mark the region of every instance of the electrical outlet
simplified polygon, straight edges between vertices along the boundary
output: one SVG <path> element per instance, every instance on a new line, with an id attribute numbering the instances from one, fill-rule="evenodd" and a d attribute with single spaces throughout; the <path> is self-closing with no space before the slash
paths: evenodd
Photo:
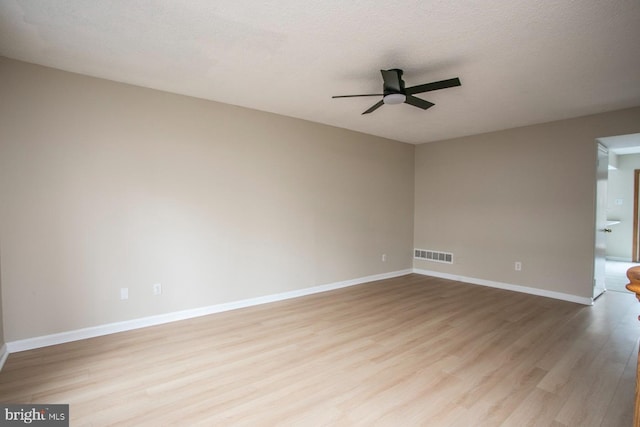
<path id="1" fill-rule="evenodd" d="M 515 262 L 515 271 L 521 271 L 522 269 L 522 263 L 518 261 L 519 262 Z"/>
<path id="2" fill-rule="evenodd" d="M 123 300 L 127 300 L 129 296 L 128 292 L 128 288 L 121 288 L 120 291 L 120 299 Z"/>
<path id="3" fill-rule="evenodd" d="M 386 262 L 387 258 L 387 255 L 386 254 L 382 254 L 381 258 L 382 262 Z"/>
<path id="4" fill-rule="evenodd" d="M 162 293 L 162 288 L 161 283 L 157 283 L 153 285 L 153 294 L 156 295 L 161 295 Z"/>

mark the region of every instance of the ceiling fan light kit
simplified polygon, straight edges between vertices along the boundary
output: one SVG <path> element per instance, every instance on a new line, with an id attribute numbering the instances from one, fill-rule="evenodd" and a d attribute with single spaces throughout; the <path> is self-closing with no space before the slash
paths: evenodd
<path id="1" fill-rule="evenodd" d="M 405 102 L 406 100 L 406 95 L 405 95 L 401 93 L 391 93 L 391 94 L 384 95 L 383 100 L 385 104 L 400 104 Z"/>
<path id="2" fill-rule="evenodd" d="M 401 69 L 391 69 L 387 70 L 380 70 L 383 78 L 383 94 L 377 94 L 346 95 L 334 96 L 331 98 L 342 98 L 372 96 L 381 96 L 383 99 L 361 114 L 369 114 L 385 104 L 400 104 L 405 103 L 425 110 L 436 104 L 430 102 L 414 96 L 416 94 L 453 87 L 462 85 L 458 77 L 454 78 L 405 88 L 405 83 L 402 78 L 403 72 Z"/>

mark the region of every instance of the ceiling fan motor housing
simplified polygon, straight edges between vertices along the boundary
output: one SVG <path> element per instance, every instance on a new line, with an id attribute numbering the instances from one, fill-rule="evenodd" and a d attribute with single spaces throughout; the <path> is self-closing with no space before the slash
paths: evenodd
<path id="1" fill-rule="evenodd" d="M 402 78 L 403 72 L 401 69 L 391 69 L 389 70 L 384 70 L 383 75 L 384 82 L 383 85 L 383 93 L 385 96 L 391 94 L 405 94 L 405 83 Z"/>

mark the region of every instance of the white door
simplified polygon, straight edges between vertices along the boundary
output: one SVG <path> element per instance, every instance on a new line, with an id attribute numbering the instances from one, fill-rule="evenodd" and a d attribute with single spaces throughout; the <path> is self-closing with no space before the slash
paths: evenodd
<path id="1" fill-rule="evenodd" d="M 598 142 L 597 147 L 598 152 L 597 163 L 596 207 L 595 255 L 594 270 L 594 282 L 593 299 L 595 299 L 606 291 L 605 280 L 605 272 L 606 242 L 605 233 L 609 231 L 607 227 L 607 193 L 608 171 L 608 149 Z"/>

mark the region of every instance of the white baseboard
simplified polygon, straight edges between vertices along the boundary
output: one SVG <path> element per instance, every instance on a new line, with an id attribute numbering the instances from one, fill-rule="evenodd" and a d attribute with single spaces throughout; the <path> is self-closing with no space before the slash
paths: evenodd
<path id="1" fill-rule="evenodd" d="M 632 259 L 631 258 L 621 257 L 608 256 L 607 255 L 606 260 L 610 261 L 627 262 L 631 263 L 632 261 Z"/>
<path id="2" fill-rule="evenodd" d="M 6 343 L 6 353 L 12 353 L 95 337 L 167 323 L 226 311 L 280 301 L 375 281 L 402 276 L 412 273 L 412 268 L 398 271 L 373 275 L 339 282 L 270 295 L 226 303 L 158 315 L 75 330 L 20 340 Z"/>
<path id="3" fill-rule="evenodd" d="M 8 349 L 6 344 L 3 344 L 0 348 L 0 369 L 1 371 L 8 357 L 9 353 Z"/>
<path id="4" fill-rule="evenodd" d="M 462 282 L 507 290 L 551 298 L 587 305 L 593 305 L 593 298 L 584 297 L 552 291 L 511 284 L 480 279 L 444 273 L 433 271 L 413 268 L 413 272 L 418 274 L 453 280 Z"/>

